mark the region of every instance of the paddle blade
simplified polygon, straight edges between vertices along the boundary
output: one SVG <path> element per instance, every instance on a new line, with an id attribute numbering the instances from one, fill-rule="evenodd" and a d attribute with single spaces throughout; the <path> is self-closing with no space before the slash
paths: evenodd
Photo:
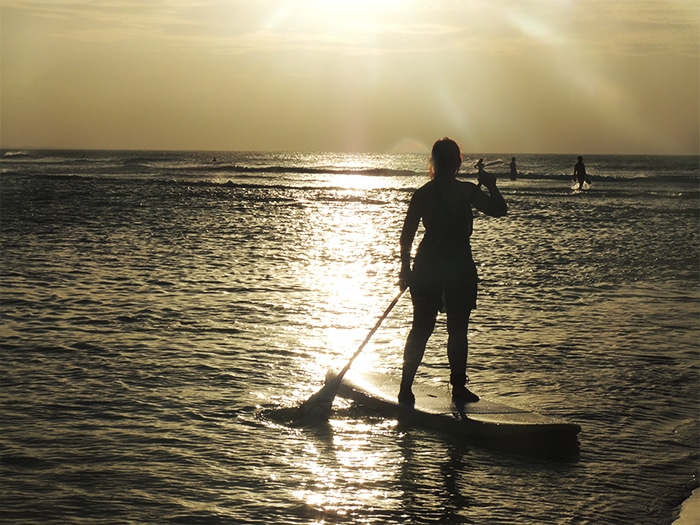
<path id="1" fill-rule="evenodd" d="M 326 420 L 330 417 L 333 402 L 337 394 L 342 378 L 343 377 L 337 375 L 329 379 L 328 375 L 325 384 L 321 389 L 306 400 L 299 408 L 299 419 L 310 420 Z"/>

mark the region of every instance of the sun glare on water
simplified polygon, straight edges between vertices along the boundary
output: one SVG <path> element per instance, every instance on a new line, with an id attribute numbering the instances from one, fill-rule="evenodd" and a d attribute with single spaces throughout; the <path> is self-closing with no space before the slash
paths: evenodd
<path id="1" fill-rule="evenodd" d="M 386 178 L 380 175 L 353 174 L 351 170 L 363 167 L 351 159 L 346 159 L 350 173 L 331 173 L 323 183 L 327 187 L 323 199 L 336 202 L 333 206 L 309 206 L 307 225 L 312 242 L 307 250 L 308 259 L 302 274 L 307 289 L 314 290 L 312 326 L 304 347 L 319 349 L 314 352 L 314 375 L 323 375 L 329 369 L 340 370 L 358 348 L 378 319 L 387 301 L 377 297 L 376 284 L 377 272 L 393 275 L 395 262 L 390 255 L 378 261 L 371 247 L 385 244 L 379 225 L 373 222 L 383 220 L 383 214 L 371 212 L 378 207 L 366 191 L 382 185 Z M 358 371 L 375 366 L 376 357 L 372 349 L 378 337 L 374 337 L 353 364 L 353 370 Z"/>
<path id="2" fill-rule="evenodd" d="M 367 333 L 371 320 L 371 313 L 367 311 L 368 289 L 365 262 L 360 254 L 350 254 L 355 247 L 367 244 L 368 239 L 349 233 L 357 228 L 351 223 L 360 219 L 350 213 L 331 216 L 315 218 L 327 224 L 318 229 L 319 241 L 316 253 L 310 253 L 312 261 L 307 274 L 313 281 L 309 286 L 320 290 L 319 307 L 316 313 L 318 328 L 313 335 L 314 340 L 322 334 L 322 345 L 328 349 L 317 356 L 317 365 L 323 370 L 342 368 Z M 356 366 L 360 366 L 362 360 L 358 359 Z"/>

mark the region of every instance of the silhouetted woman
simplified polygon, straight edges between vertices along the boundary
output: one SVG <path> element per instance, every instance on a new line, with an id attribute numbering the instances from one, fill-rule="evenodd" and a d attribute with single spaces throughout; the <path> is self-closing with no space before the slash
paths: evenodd
<path id="1" fill-rule="evenodd" d="M 479 176 L 479 183 L 488 189 L 488 194 L 471 182 L 455 180 L 462 161 L 460 148 L 452 139 L 444 138 L 433 145 L 431 156 L 430 181 L 416 191 L 412 197 L 400 236 L 401 258 L 400 287 L 410 289 L 414 310 L 412 327 L 405 345 L 399 403 L 412 405 L 415 400 L 411 387 L 417 370 L 423 357 L 427 342 L 434 329 L 438 311 L 446 311 L 448 335 L 448 357 L 453 400 L 464 402 L 478 401 L 479 397 L 467 388 L 466 368 L 468 351 L 467 332 L 471 310 L 476 308 L 477 288 L 477 270 L 471 254 L 470 237 L 473 230 L 472 206 L 485 214 L 496 217 L 507 215 L 507 204 L 497 188 L 495 175 L 484 172 Z M 411 249 L 418 226 L 422 219 L 426 232 L 420 243 L 411 269 Z"/>

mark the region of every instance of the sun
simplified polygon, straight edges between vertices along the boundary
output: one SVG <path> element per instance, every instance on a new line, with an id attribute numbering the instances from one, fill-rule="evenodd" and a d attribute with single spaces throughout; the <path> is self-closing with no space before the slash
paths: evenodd
<path id="1" fill-rule="evenodd" d="M 311 8 L 330 13 L 343 14 L 359 14 L 370 15 L 378 11 L 382 11 L 388 8 L 395 7 L 406 3 L 406 0 L 310 0 Z"/>
<path id="2" fill-rule="evenodd" d="M 398 10 L 406 10 L 414 0 L 287 0 L 279 3 L 270 13 L 267 26 L 308 28 L 314 28 L 315 32 L 335 31 L 342 27 L 376 27 L 391 20 L 390 15 Z"/>

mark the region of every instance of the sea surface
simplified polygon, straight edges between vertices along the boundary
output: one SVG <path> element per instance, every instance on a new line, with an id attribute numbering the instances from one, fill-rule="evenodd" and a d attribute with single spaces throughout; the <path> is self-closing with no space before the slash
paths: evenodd
<path id="1" fill-rule="evenodd" d="M 412 192 L 427 181 L 427 155 L 221 152 L 3 151 L 0 166 L 0 522 L 30 524 L 459 524 L 670 524 L 700 476 L 700 169 L 698 157 L 583 156 L 593 183 L 588 191 L 572 191 L 571 176 L 577 155 L 518 155 L 518 180 L 507 177 L 509 154 L 485 158 L 509 204 L 509 216 L 496 219 L 476 214 L 473 248 L 481 280 L 478 306 L 470 323 L 470 387 L 481 396 L 580 424 L 580 454 L 565 458 L 536 457 L 478 446 L 458 437 L 389 420 L 338 397 L 329 423 L 298 427 L 271 417 L 278 411 L 297 406 L 322 386 L 327 369 L 343 367 L 397 292 L 399 230 Z M 353 370 L 400 374 L 402 345 L 410 327 L 411 304 L 404 295 L 353 365 Z M 448 388 L 444 317 L 440 318 L 418 378 Z M 463 177 L 473 181 L 477 155 L 467 154 Z"/>

